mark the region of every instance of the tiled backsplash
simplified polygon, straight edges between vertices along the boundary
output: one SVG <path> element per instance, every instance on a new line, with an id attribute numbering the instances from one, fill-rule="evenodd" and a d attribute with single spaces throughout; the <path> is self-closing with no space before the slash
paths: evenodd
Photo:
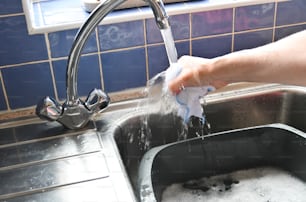
<path id="1" fill-rule="evenodd" d="M 0 113 L 33 106 L 42 98 L 48 95 L 60 100 L 65 99 L 66 60 L 72 43 L 77 30 L 69 30 L 43 34 L 29 35 L 20 0 L 1 0 L 0 6 Z M 209 58 L 214 57 L 238 50 L 256 47 L 279 39 L 290 34 L 306 28 L 306 0 L 294 0 L 286 2 L 272 3 L 193 13 L 189 13 L 171 16 L 170 20 L 179 56 L 187 54 Z M 79 95 L 85 96 L 95 87 L 103 89 L 107 92 L 114 92 L 132 88 L 145 86 L 148 79 L 168 67 L 168 61 L 162 39 L 153 19 L 144 19 L 135 21 L 104 25 L 100 25 L 91 36 L 84 49 L 79 68 L 78 81 Z"/>

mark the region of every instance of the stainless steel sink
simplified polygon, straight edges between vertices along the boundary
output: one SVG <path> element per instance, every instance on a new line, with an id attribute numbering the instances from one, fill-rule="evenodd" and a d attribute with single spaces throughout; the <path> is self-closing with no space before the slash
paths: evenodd
<path id="1" fill-rule="evenodd" d="M 139 110 L 130 114 L 123 116 L 117 123 L 113 133 L 116 147 L 117 145 L 119 155 L 122 160 L 122 164 L 125 169 L 134 191 L 135 196 L 139 201 L 139 165 L 145 153 L 157 146 L 172 143 L 182 139 L 182 137 L 189 138 L 194 138 L 200 135 L 204 135 L 213 134 L 218 132 L 276 123 L 282 123 L 305 132 L 306 132 L 306 89 L 301 87 L 274 85 L 265 85 L 253 86 L 239 89 L 229 90 L 214 93 L 206 97 L 202 102 L 208 123 L 210 123 L 202 126 L 197 120 L 193 120 L 193 124 L 186 128 L 180 119 L 173 115 L 169 115 L 149 114 L 144 111 Z"/>
<path id="2" fill-rule="evenodd" d="M 163 115 L 146 111 L 145 107 L 139 106 L 139 102 L 144 100 L 135 100 L 111 104 L 95 121 L 90 123 L 86 128 L 79 130 L 67 130 L 57 123 L 48 123 L 33 117 L 29 119 L 0 123 L 0 200 L 9 202 L 42 201 L 72 202 L 91 201 L 139 201 L 139 167 L 144 155 L 161 145 L 172 143 L 181 142 L 185 139 L 196 138 L 230 130 L 276 123 L 283 123 L 300 130 L 306 132 L 306 88 L 292 86 L 272 85 L 235 85 L 209 95 L 202 101 L 208 123 L 203 125 L 198 119 L 192 119 L 191 124 L 186 126 L 179 117 L 172 114 Z"/>
<path id="3" fill-rule="evenodd" d="M 162 202 L 164 189 L 173 184 L 179 183 L 184 187 L 186 192 L 193 195 L 197 200 L 201 195 L 206 196 L 219 195 L 221 201 L 228 195 L 241 194 L 241 192 L 237 192 L 236 183 L 239 187 L 246 186 L 253 191 L 248 194 L 254 194 L 253 197 L 260 196 L 261 201 L 275 201 L 275 195 L 269 193 L 275 190 L 272 188 L 265 188 L 266 184 L 260 184 L 260 179 L 253 181 L 255 187 L 245 184 L 245 181 L 253 180 L 254 176 L 246 174 L 250 169 L 256 170 L 257 174 L 261 170 L 269 168 L 288 173 L 301 181 L 306 183 L 306 164 L 305 160 L 306 150 L 306 134 L 303 132 L 283 124 L 271 124 L 217 133 L 203 137 L 200 137 L 156 147 L 148 151 L 142 159 L 139 170 L 138 191 L 142 202 Z M 273 183 L 273 176 L 277 176 L 278 172 L 273 172 L 268 175 L 269 181 L 274 188 L 281 187 L 285 190 L 289 186 L 295 187 L 295 184 L 284 184 L 284 178 L 280 178 L 282 183 Z M 232 172 L 239 172 L 243 171 L 244 175 L 240 178 L 231 175 Z M 218 180 L 211 183 L 207 182 L 218 175 Z M 284 191 L 285 195 L 293 194 L 289 191 Z M 263 177 L 264 173 L 260 173 L 257 177 Z M 246 196 L 239 195 L 241 200 Z M 171 195 L 173 201 L 177 197 Z M 203 182 L 202 178 L 206 178 L 206 183 Z M 293 201 L 298 201 L 301 199 L 293 199 Z M 261 192 L 257 190 L 266 190 Z"/>

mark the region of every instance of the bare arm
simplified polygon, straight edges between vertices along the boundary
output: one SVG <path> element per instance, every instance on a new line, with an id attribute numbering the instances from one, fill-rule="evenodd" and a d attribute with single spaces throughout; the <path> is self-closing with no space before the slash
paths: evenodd
<path id="1" fill-rule="evenodd" d="M 177 92 L 182 84 L 186 87 L 191 86 L 212 85 L 218 88 L 230 83 L 237 82 L 253 82 L 280 83 L 294 85 L 301 85 L 306 86 L 306 31 L 301 31 L 278 41 L 267 45 L 252 49 L 240 51 L 232 53 L 212 59 L 208 59 L 189 56 L 184 56 L 178 61 L 184 68 L 181 74 L 169 84 L 170 91 Z"/>

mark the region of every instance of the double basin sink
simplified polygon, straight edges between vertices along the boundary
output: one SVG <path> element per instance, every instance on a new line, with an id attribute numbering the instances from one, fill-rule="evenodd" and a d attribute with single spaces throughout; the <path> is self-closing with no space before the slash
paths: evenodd
<path id="1" fill-rule="evenodd" d="M 0 131 L 3 135 L 11 134 L 13 140 L 0 142 L 0 150 L 5 151 L 11 155 L 2 155 L 0 162 L 7 162 L 0 165 L 0 182 L 1 187 L 0 200 L 12 201 L 29 201 L 33 200 L 48 201 L 47 197 L 59 201 L 85 201 L 82 196 L 91 201 L 162 201 L 162 194 L 164 189 L 171 184 L 199 178 L 231 172 L 238 170 L 263 166 L 271 166 L 281 168 L 288 171 L 302 180 L 306 182 L 306 134 L 306 88 L 273 84 L 243 85 L 231 86 L 222 91 L 211 93 L 202 101 L 207 121 L 204 125 L 200 120 L 194 119 L 187 125 L 183 123 L 181 119 L 171 114 L 148 113 L 145 107 L 139 106 L 139 100 L 113 104 L 92 123 L 86 128 L 79 131 L 67 130 L 56 124 L 36 121 L 36 123 L 2 124 Z M 12 161 L 6 161 L 7 156 Z"/>

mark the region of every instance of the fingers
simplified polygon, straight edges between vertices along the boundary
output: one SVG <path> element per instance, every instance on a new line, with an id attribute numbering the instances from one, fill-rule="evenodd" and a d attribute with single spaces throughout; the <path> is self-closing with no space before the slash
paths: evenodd
<path id="1" fill-rule="evenodd" d="M 179 94 L 185 87 L 181 80 L 179 79 L 181 78 L 177 78 L 175 79 L 170 82 L 169 81 L 168 87 L 171 92 L 175 94 Z"/>
<path id="2" fill-rule="evenodd" d="M 169 82 L 168 87 L 171 92 L 175 94 L 179 94 L 185 87 L 188 87 L 192 85 L 193 75 L 194 74 L 193 71 L 194 71 L 192 67 L 193 67 L 192 60 L 193 57 L 189 56 L 182 56 L 178 61 L 179 65 L 184 68 L 182 70 L 182 71 L 176 78 Z"/>

